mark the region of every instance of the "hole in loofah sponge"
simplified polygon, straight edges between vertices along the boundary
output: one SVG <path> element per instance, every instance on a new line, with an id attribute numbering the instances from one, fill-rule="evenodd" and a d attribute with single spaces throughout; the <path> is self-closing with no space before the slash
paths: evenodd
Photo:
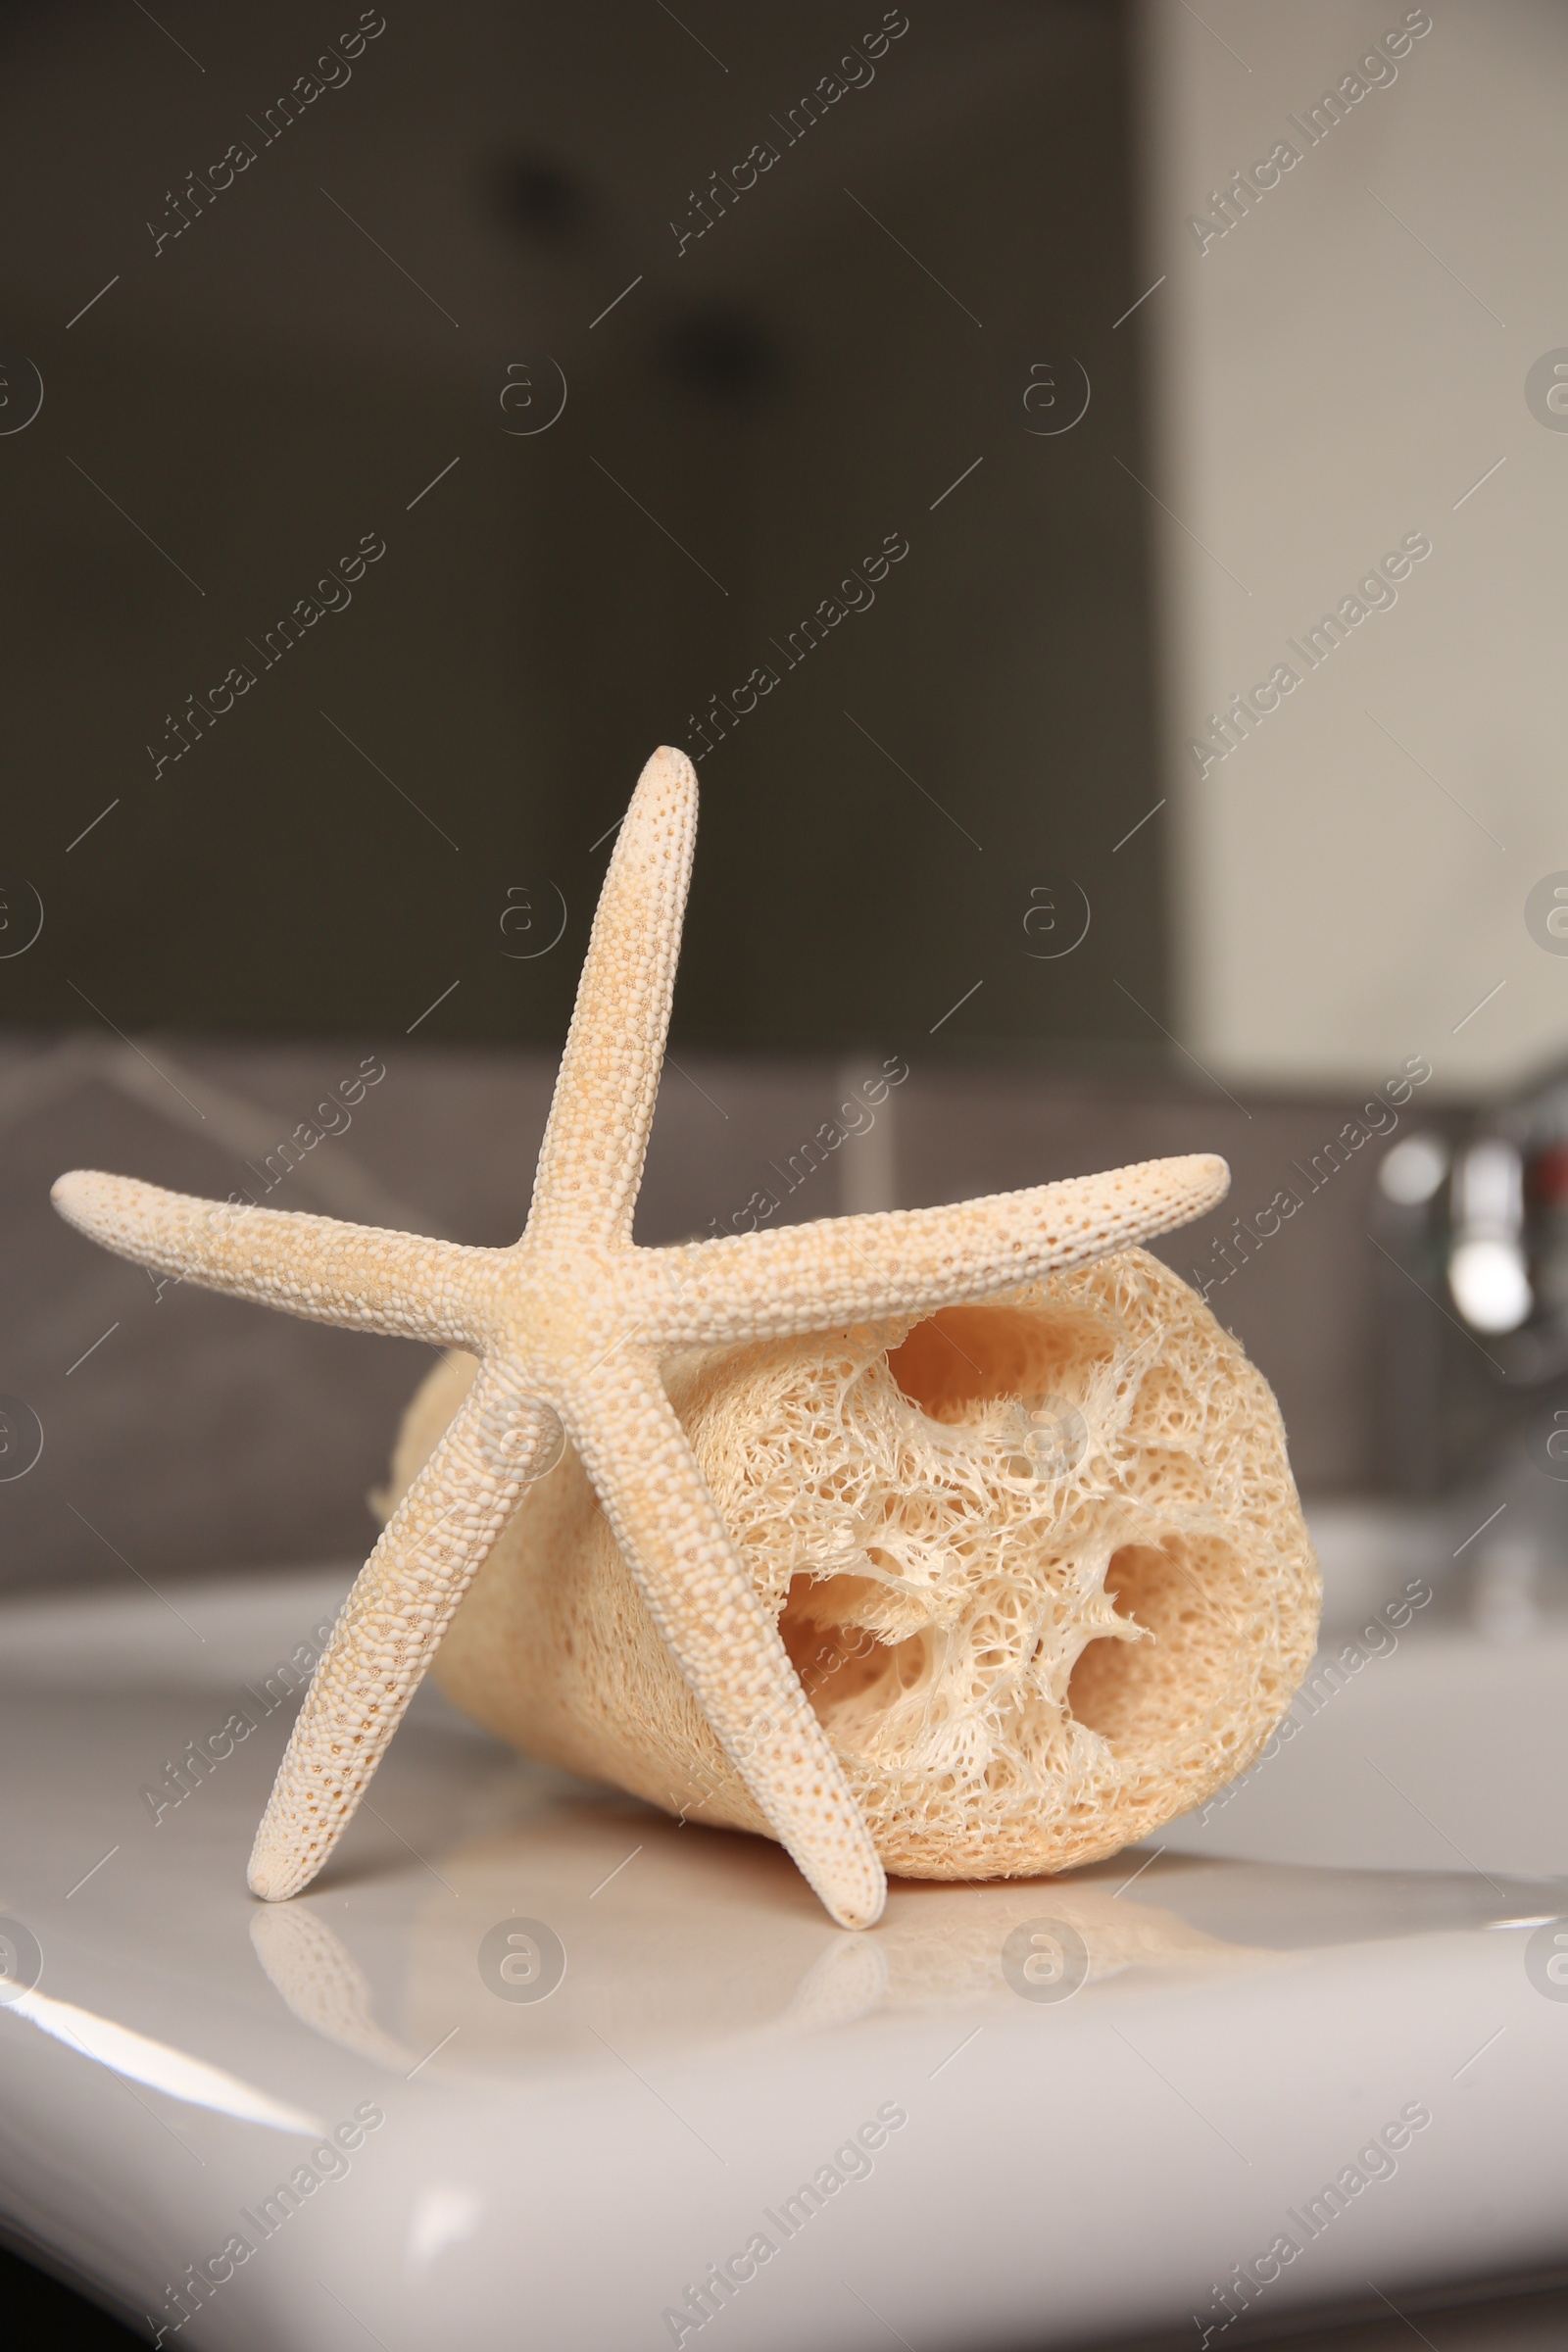
<path id="1" fill-rule="evenodd" d="M 1067 1690 L 1068 1710 L 1078 1723 L 1109 1740 L 1121 1755 L 1152 1758 L 1170 1749 L 1180 1735 L 1187 1737 L 1220 1705 L 1235 1675 L 1237 1603 L 1243 1595 L 1246 1568 L 1231 1545 L 1221 1539 L 1169 1537 L 1162 1546 L 1130 1544 L 1111 1554 L 1103 1589 L 1120 1616 L 1154 1639 L 1100 1638 L 1087 1644 L 1073 1667 Z"/>
<path id="2" fill-rule="evenodd" d="M 803 1571 L 792 1578 L 779 1625 L 780 1635 L 815 1713 L 825 1722 L 833 1711 L 885 1683 L 888 1700 L 913 1688 L 929 1670 L 930 1641 L 922 1632 L 893 1644 L 880 1640 L 862 1623 L 866 1604 L 875 1590 L 866 1578 L 839 1574 L 822 1580 Z"/>
<path id="3" fill-rule="evenodd" d="M 1067 1374 L 1110 1361 L 1114 1344 L 1102 1318 L 1066 1307 L 1052 1312 L 984 1305 L 944 1309 L 916 1325 L 885 1360 L 902 1393 L 933 1419 L 955 1425 L 973 1418 L 973 1408 L 1000 1396 L 1041 1397 L 1059 1388 Z"/>

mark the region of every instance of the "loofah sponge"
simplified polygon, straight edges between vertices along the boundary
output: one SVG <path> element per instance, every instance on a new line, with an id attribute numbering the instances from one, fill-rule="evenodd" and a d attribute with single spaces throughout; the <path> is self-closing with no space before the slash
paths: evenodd
<path id="1" fill-rule="evenodd" d="M 1250 1763 L 1286 1708 L 1314 1649 L 1321 1588 L 1269 1387 L 1188 1286 L 1136 1248 L 1023 1288 L 1004 1300 L 873 1327 L 686 1354 L 664 1366 L 667 1388 L 712 1494 L 846 1772 L 887 1871 L 916 1878 L 980 1880 L 1054 1871 L 1104 1857 L 1200 1802 Z M 764 1832 L 767 1826 L 681 1679 L 617 1549 L 581 1463 L 569 1449 L 531 1487 L 457 1612 L 434 1672 L 457 1705 L 520 1748 L 693 1819 Z M 450 1355 L 413 1399 L 395 1451 L 391 1503 L 425 1462 L 473 1379 L 473 1358 Z"/>

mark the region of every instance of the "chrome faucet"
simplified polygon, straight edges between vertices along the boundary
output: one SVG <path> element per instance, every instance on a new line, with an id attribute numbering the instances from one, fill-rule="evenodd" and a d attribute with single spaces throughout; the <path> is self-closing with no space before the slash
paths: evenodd
<path id="1" fill-rule="evenodd" d="M 1381 1270 L 1382 1402 L 1390 1482 L 1410 1495 L 1450 1494 L 1459 1537 L 1456 1573 L 1465 1577 L 1472 1616 L 1482 1629 L 1502 1639 L 1526 1635 L 1556 1587 L 1568 1601 L 1568 1070 L 1558 1069 L 1446 1131 L 1438 1125 L 1400 1137 L 1378 1167 L 1373 1235 L 1387 1262 Z"/>

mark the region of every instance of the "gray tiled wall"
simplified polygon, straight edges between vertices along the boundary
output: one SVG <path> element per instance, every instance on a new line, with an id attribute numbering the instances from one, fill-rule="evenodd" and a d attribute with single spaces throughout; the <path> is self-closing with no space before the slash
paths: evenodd
<path id="1" fill-rule="evenodd" d="M 50 1181 L 71 1166 L 99 1166 L 212 1196 L 246 1187 L 271 1203 L 500 1244 L 520 1231 L 555 1069 L 538 1054 L 348 1039 L 339 1046 L 267 1047 L 144 1038 L 132 1046 L 104 1037 L 0 1038 L 0 1392 L 24 1399 L 43 1424 L 44 1451 L 26 1476 L 0 1483 L 0 1582 L 15 1587 L 172 1579 L 245 1566 L 361 1554 L 373 1532 L 365 1492 L 381 1478 L 398 1413 L 430 1359 L 422 1348 L 309 1325 L 152 1279 L 94 1248 L 62 1224 L 47 1204 Z M 1329 1099 L 1234 1102 L 1206 1087 L 1114 1085 L 1064 1077 L 915 1071 L 891 1096 L 897 1114 L 847 1144 L 787 1197 L 781 1219 L 883 1205 L 915 1205 L 1194 1149 L 1219 1149 L 1234 1170 L 1232 1208 L 1250 1217 L 1338 1128 L 1350 1106 Z M 1210 1300 L 1273 1380 L 1285 1410 L 1299 1481 L 1311 1493 L 1377 1488 L 1373 1259 L 1365 1233 L 1374 1146 L 1337 1175 Z M 665 1072 L 639 1218 L 639 1238 L 654 1243 L 707 1232 L 778 1179 L 863 1068 L 685 1055 Z M 368 1060 L 386 1074 L 345 1109 L 348 1122 L 264 1196 L 262 1180 L 278 1145 Z M 1179 1271 L 1216 1270 L 1208 1246 L 1229 1213 L 1162 1245 Z"/>

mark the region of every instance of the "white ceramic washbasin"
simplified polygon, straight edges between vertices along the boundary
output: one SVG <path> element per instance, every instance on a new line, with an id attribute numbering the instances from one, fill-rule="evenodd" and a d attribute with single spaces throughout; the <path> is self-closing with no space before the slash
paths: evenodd
<path id="1" fill-rule="evenodd" d="M 710 2342 L 737 2352 L 1065 2345 L 1164 2328 L 1198 2342 L 1241 2265 L 1255 2319 L 1563 2264 L 1568 2004 L 1545 1972 L 1553 1918 L 1568 1909 L 1568 1837 L 1562 1825 L 1568 1633 L 1498 1652 L 1420 1622 L 1357 1673 L 1226 1803 L 1113 1863 L 1053 1881 L 981 1887 L 894 1886 L 883 1927 L 860 1938 L 836 1932 L 783 1856 L 762 1841 L 691 1828 L 517 1761 L 422 1692 L 338 1857 L 303 1899 L 267 1909 L 247 1897 L 243 1863 L 287 1727 L 281 1705 L 157 1822 L 144 1794 L 337 1604 L 348 1572 L 137 1599 L 15 1604 L 0 1613 L 1 1909 L 42 1954 L 35 1989 L 0 2006 L 0 2219 L 7 2233 L 154 2330 L 191 2310 L 180 2340 L 218 2347 L 605 2350 Z"/>
<path id="2" fill-rule="evenodd" d="M 1458 1624 L 1415 1622 L 1381 1654 L 1349 1631 L 1328 1637 L 1291 1711 L 1298 1729 L 1216 1801 L 1150 1841 L 1173 1853 L 1274 1861 L 1306 1867 L 1381 1871 L 1464 1871 L 1505 1877 L 1568 1879 L 1568 1621 L 1550 1618 L 1518 1643 L 1486 1643 Z"/>

